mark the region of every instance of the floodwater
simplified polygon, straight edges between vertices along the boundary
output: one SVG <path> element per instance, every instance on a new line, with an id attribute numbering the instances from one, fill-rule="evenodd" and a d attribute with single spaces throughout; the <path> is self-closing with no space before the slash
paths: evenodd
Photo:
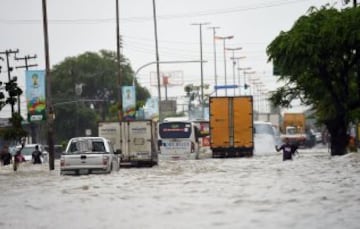
<path id="1" fill-rule="evenodd" d="M 140 168 L 122 169 L 111 174 L 103 175 L 59 176 L 58 161 L 56 161 L 56 170 L 49 172 L 47 164 L 41 165 L 24 164 L 17 172 L 13 172 L 10 167 L 0 167 L 0 228 L 5 229 L 39 228 L 69 229 L 146 228 L 270 228 L 276 229 L 283 228 L 301 229 L 306 228 L 330 229 L 335 228 L 360 228 L 360 152 L 338 157 L 330 157 L 327 148 L 316 148 L 309 150 L 299 150 L 300 154 L 292 161 L 283 162 L 280 153 L 267 156 L 255 156 L 251 158 L 209 159 L 178 161 L 160 161 L 159 166 L 151 168 Z"/>

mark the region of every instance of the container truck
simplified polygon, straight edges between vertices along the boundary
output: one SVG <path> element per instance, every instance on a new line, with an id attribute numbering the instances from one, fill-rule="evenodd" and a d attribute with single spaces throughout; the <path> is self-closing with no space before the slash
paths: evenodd
<path id="1" fill-rule="evenodd" d="M 252 156 L 254 147 L 253 126 L 253 100 L 252 96 L 237 96 L 231 97 L 225 96 L 227 97 L 210 97 L 210 145 L 212 152 L 212 157 L 216 158 L 233 157 Z"/>

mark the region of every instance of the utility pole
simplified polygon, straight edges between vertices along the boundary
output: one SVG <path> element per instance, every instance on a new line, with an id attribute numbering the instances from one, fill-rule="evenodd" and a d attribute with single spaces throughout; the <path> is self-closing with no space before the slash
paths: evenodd
<path id="1" fill-rule="evenodd" d="M 203 57 L 202 40 L 202 28 L 203 27 L 201 26 L 211 24 L 207 22 L 205 23 L 193 23 L 190 25 L 195 25 L 199 26 L 200 32 L 200 59 L 201 77 L 201 104 L 202 118 L 203 120 L 205 115 L 204 112 L 204 91 L 203 74 Z"/>
<path id="2" fill-rule="evenodd" d="M 213 44 L 214 60 L 214 69 L 215 85 L 215 89 L 217 85 L 218 85 L 217 80 L 217 68 L 216 51 L 216 29 L 218 29 L 221 27 L 214 26 L 212 27 L 208 27 L 208 28 L 213 30 Z M 215 90 L 215 94 L 217 97 L 217 90 Z"/>
<path id="3" fill-rule="evenodd" d="M 49 150 L 49 168 L 50 170 L 54 170 L 54 135 L 53 127 L 54 121 L 54 111 L 52 103 L 51 86 L 50 62 L 49 55 L 49 45 L 48 30 L 47 15 L 47 11 L 46 0 L 42 0 L 43 23 L 44 35 L 44 43 L 46 71 L 46 99 L 47 121 L 47 139 Z"/>
<path id="4" fill-rule="evenodd" d="M 155 42 L 156 60 L 157 78 L 158 96 L 159 104 L 158 102 L 159 114 L 159 121 L 162 121 L 161 110 L 162 110 L 161 101 L 160 75 L 159 56 L 158 46 L 158 42 L 157 23 L 156 8 L 156 4 L 155 0 L 153 0 L 153 14 L 154 30 Z"/>
<path id="5" fill-rule="evenodd" d="M 9 49 L 11 50 L 5 50 L 4 52 L 0 52 L 0 54 L 5 54 L 6 56 L 7 66 L 8 78 L 8 82 L 10 82 L 11 78 L 11 72 L 13 69 L 14 68 L 10 67 L 9 59 L 9 55 L 11 54 L 15 54 L 19 52 L 18 48 L 17 50 L 13 50 Z M 12 116 L 14 112 L 14 106 L 15 105 L 11 104 L 11 112 Z"/>
<path id="6" fill-rule="evenodd" d="M 28 64 L 28 60 L 37 58 L 37 56 L 35 55 L 31 56 L 29 55 L 22 57 L 17 57 L 15 53 L 15 59 L 16 61 L 23 60 L 25 61 L 25 65 L 21 66 L 16 66 L 17 70 L 19 68 L 25 68 L 26 71 L 28 71 L 29 67 L 35 67 L 39 65 L 35 64 Z M 34 122 L 30 121 L 30 125 L 31 133 L 32 143 L 36 143 L 37 142 L 36 137 L 36 132 L 35 130 L 36 126 Z M 20 115 L 21 113 L 21 107 L 20 96 L 18 96 L 18 111 Z"/>
<path id="7" fill-rule="evenodd" d="M 119 19 L 119 0 L 116 0 L 116 34 L 117 52 L 117 70 L 118 78 L 117 76 L 118 82 L 118 103 L 119 101 L 118 108 L 118 117 L 119 121 L 121 121 L 123 117 L 122 106 L 122 81 L 121 70 L 121 66 L 120 43 L 120 38 Z"/>
<path id="8" fill-rule="evenodd" d="M 35 64 L 28 64 L 28 60 L 30 59 L 34 59 L 38 57 L 36 55 L 32 56 L 28 55 L 23 57 L 20 57 L 18 58 L 15 53 L 15 59 L 16 61 L 20 60 L 24 60 L 25 61 L 25 65 L 21 66 L 16 66 L 16 69 L 21 68 L 25 68 L 26 70 L 26 72 L 29 68 L 30 67 L 34 67 L 39 65 Z M 21 114 L 21 105 L 20 96 L 18 96 L 18 113 Z"/>

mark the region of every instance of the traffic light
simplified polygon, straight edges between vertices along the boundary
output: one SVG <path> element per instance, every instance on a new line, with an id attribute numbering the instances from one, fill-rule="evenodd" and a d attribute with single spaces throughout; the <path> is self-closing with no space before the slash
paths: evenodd
<path id="1" fill-rule="evenodd" d="M 244 86 L 245 91 L 249 86 L 249 85 L 245 83 Z"/>

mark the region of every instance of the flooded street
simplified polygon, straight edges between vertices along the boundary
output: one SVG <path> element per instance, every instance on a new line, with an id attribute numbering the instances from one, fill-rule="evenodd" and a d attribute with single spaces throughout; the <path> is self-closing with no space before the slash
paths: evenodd
<path id="1" fill-rule="evenodd" d="M 108 175 L 59 176 L 58 163 L 55 171 L 48 171 L 48 164 L 37 166 L 26 164 L 16 174 L 8 167 L 0 167 L 0 190 L 2 197 L 0 204 L 0 228 L 52 228 L 56 229 L 105 228 L 272 228 L 359 228 L 360 222 L 360 154 L 350 154 L 340 157 L 330 157 L 326 147 L 308 150 L 299 150 L 301 154 L 292 161 L 283 162 L 280 154 L 268 156 L 256 156 L 252 158 L 210 159 L 179 161 L 160 161 L 159 166 L 151 168 L 141 168 L 123 169 Z"/>

